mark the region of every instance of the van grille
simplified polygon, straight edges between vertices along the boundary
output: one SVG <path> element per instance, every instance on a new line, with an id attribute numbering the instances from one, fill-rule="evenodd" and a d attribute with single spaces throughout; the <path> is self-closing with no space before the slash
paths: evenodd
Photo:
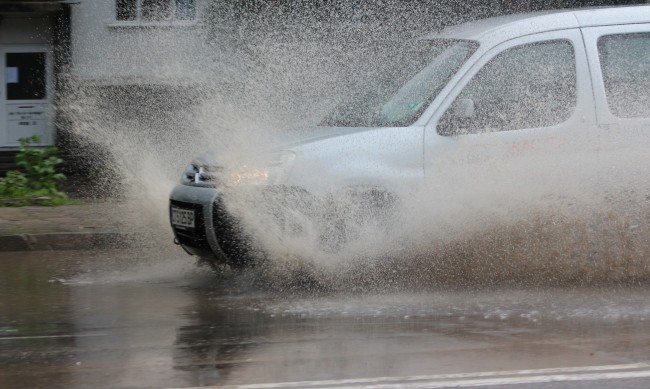
<path id="1" fill-rule="evenodd" d="M 187 185 L 198 186 L 211 186 L 215 184 L 216 178 L 216 174 L 222 170 L 222 168 L 212 166 L 200 165 L 194 163 L 189 165 L 186 169 L 183 174 L 183 183 Z"/>

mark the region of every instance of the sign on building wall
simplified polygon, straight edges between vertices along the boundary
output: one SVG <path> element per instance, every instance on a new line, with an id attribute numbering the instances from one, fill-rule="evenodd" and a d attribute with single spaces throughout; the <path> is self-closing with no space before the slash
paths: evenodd
<path id="1" fill-rule="evenodd" d="M 0 74 L 0 84 L 3 88 L 0 92 L 0 147 L 14 147 L 19 145 L 18 139 L 35 135 L 40 135 L 42 145 L 49 145 L 53 143 L 53 128 L 51 116 L 51 71 L 50 56 L 48 48 L 40 45 L 6 45 L 0 47 L 0 66 L 5 69 Z"/>

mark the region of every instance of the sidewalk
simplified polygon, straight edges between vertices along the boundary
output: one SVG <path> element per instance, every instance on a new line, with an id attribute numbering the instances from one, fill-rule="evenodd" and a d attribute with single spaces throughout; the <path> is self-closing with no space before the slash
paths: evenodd
<path id="1" fill-rule="evenodd" d="M 120 215 L 125 215 L 128 211 L 124 205 L 112 202 L 82 204 L 51 207 L 32 206 L 22 207 L 0 207 L 0 251 L 49 250 L 84 249 L 122 247 L 127 246 L 135 240 L 137 233 L 130 228 Z"/>

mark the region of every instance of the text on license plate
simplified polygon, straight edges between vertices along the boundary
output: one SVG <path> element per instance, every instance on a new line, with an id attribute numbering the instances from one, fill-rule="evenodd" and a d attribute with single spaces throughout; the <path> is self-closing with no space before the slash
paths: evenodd
<path id="1" fill-rule="evenodd" d="M 188 210 L 175 207 L 171 207 L 171 223 L 176 226 L 184 227 L 189 228 L 195 228 L 195 214 L 194 210 Z"/>

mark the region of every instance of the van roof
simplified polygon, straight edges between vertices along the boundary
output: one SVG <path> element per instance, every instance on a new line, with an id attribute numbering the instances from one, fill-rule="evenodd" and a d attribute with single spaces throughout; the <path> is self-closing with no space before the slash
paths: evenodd
<path id="1" fill-rule="evenodd" d="M 439 32 L 428 35 L 424 39 L 446 38 L 475 40 L 482 41 L 496 39 L 505 40 L 520 36 L 549 31 L 573 28 L 607 25 L 643 23 L 650 23 L 650 5 L 641 5 L 637 6 L 603 7 L 542 11 L 536 12 L 515 14 L 479 20 L 448 27 Z"/>

